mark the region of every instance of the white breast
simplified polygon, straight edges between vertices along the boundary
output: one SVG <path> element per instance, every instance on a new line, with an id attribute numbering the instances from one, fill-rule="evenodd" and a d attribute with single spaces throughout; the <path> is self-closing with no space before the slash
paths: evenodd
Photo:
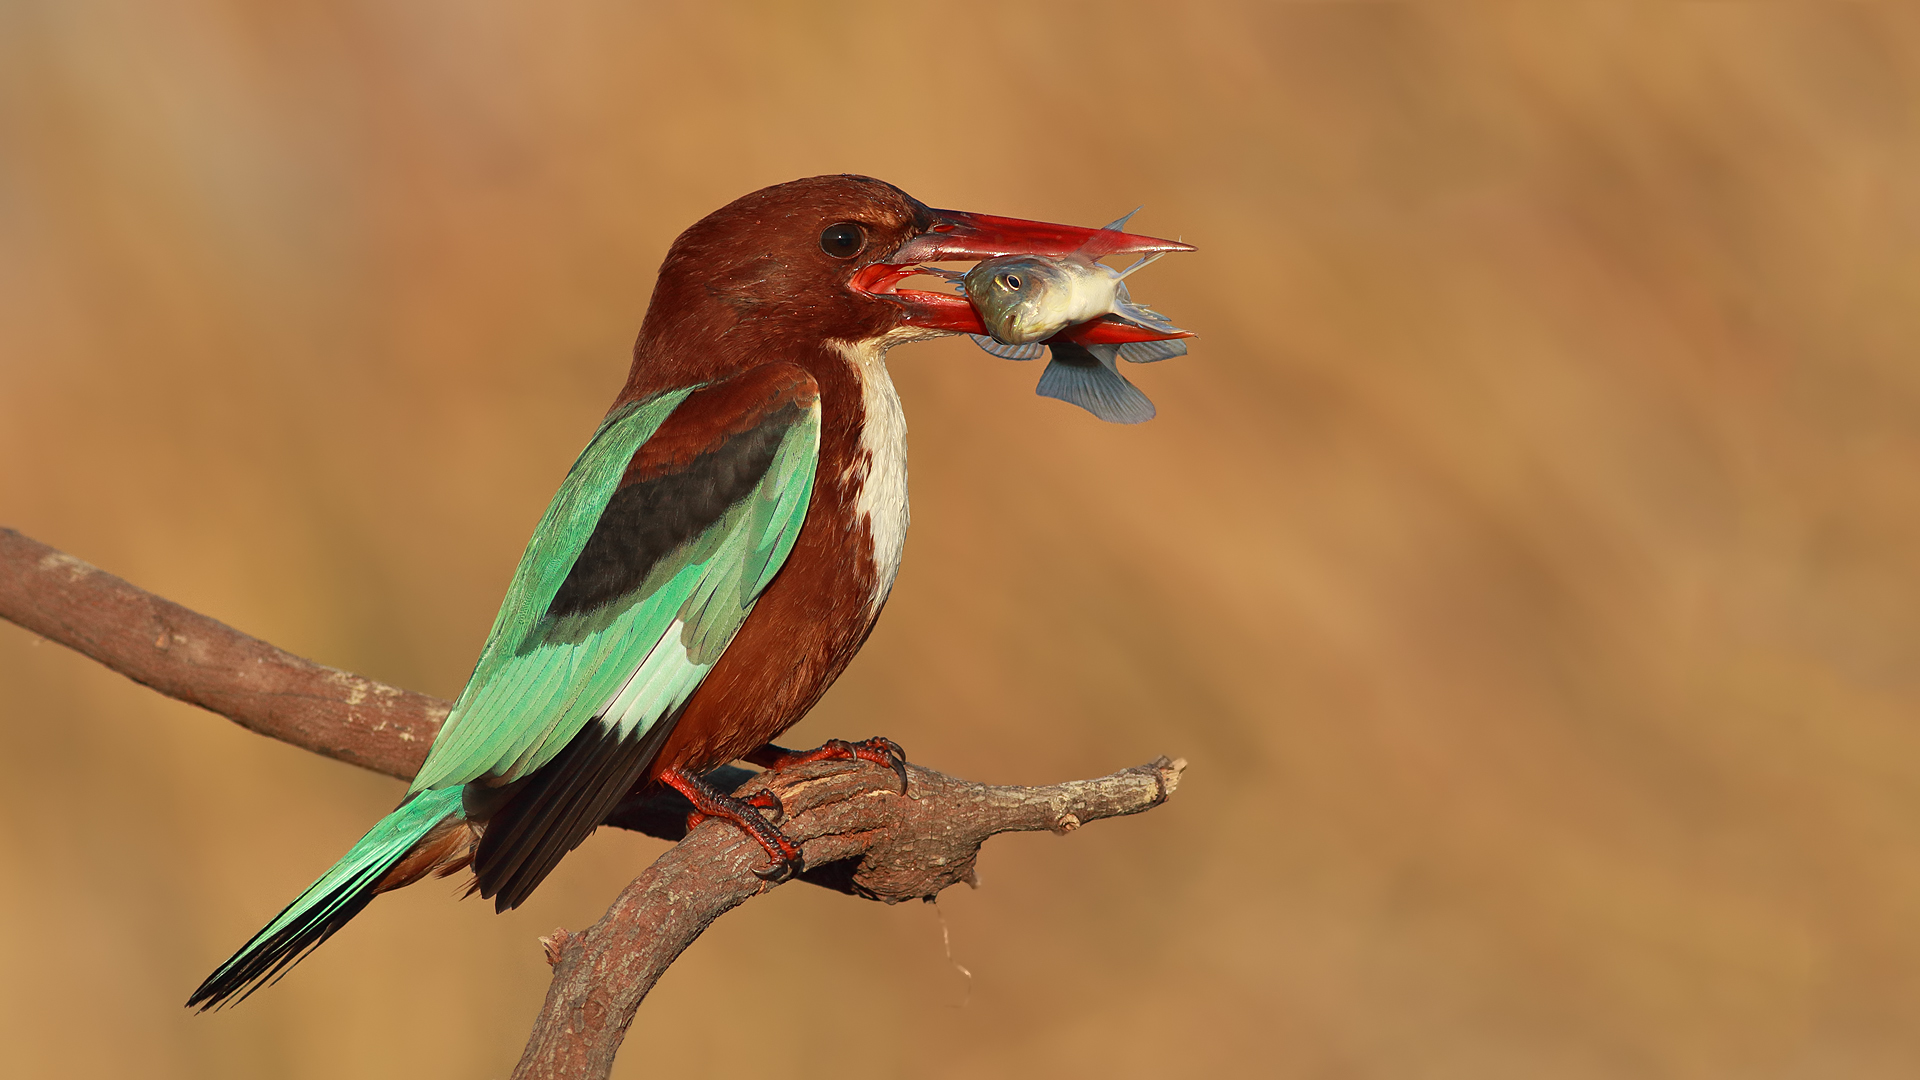
<path id="1" fill-rule="evenodd" d="M 872 540 L 877 577 L 871 602 L 876 611 L 889 594 L 900 565 L 910 518 L 907 469 L 907 429 L 901 402 L 885 367 L 885 354 L 891 342 L 884 338 L 849 344 L 836 343 L 860 376 L 864 413 L 859 450 L 845 478 L 856 490 L 855 514 L 867 522 Z"/>

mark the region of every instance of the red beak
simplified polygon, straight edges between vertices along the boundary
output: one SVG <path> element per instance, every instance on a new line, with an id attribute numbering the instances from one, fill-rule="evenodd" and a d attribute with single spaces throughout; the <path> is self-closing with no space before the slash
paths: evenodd
<path id="1" fill-rule="evenodd" d="M 919 264 L 940 261 L 976 260 L 1011 255 L 1060 256 L 1077 253 L 1093 258 L 1116 254 L 1192 251 L 1193 245 L 1129 233 L 946 210 L 930 210 L 933 224 L 883 259 L 858 270 L 849 284 L 856 290 L 893 299 L 905 307 L 907 324 L 935 329 L 976 334 L 988 332 L 969 302 L 959 295 L 913 290 L 897 290 L 898 282 L 914 275 Z M 1185 332 L 1165 333 L 1110 315 L 1094 322 L 1074 327 L 1060 335 L 1081 343 L 1118 343 L 1192 336 Z"/>

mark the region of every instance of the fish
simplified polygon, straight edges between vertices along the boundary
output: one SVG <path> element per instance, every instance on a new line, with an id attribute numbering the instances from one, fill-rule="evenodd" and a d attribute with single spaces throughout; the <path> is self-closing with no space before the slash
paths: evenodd
<path id="1" fill-rule="evenodd" d="M 979 314 L 992 339 L 1006 346 L 1041 342 L 1069 327 L 1111 314 L 1150 325 L 1165 319 L 1130 302 L 1124 279 L 1166 254 L 1150 254 L 1123 270 L 1114 269 L 1081 252 L 1056 257 L 1021 255 L 985 259 L 959 278 L 965 294 Z M 1119 231 L 1138 209 L 1105 226 L 1102 230 Z"/>
<path id="2" fill-rule="evenodd" d="M 984 351 L 1004 359 L 1027 361 L 1052 352 L 1035 393 L 1079 406 L 1105 422 L 1128 424 L 1145 422 L 1157 413 L 1150 399 L 1118 371 L 1116 360 L 1147 364 L 1187 354 L 1186 342 L 1177 339 L 1100 344 L 1073 341 L 1069 328 L 1111 315 L 1167 333 L 1184 333 L 1165 316 L 1131 299 L 1124 279 L 1161 256 L 1152 254 L 1121 271 L 1108 267 L 1080 253 L 1060 257 L 1014 256 L 984 260 L 966 273 L 925 266 L 921 268 L 948 281 L 968 297 L 992 335 L 967 335 Z M 1102 228 L 1119 231 L 1139 207 Z"/>

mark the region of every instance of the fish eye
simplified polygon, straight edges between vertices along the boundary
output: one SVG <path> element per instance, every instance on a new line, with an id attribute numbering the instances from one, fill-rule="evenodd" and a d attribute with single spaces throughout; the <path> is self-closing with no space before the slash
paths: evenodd
<path id="1" fill-rule="evenodd" d="M 1016 291 L 1022 287 L 1023 282 L 1019 274 L 1009 273 L 1002 276 L 1001 283 L 1006 289 Z"/>
<path id="2" fill-rule="evenodd" d="M 837 259 L 849 259 L 859 254 L 866 245 L 866 235 L 861 226 L 851 222 L 841 222 L 828 227 L 820 236 L 820 248 L 828 255 Z"/>

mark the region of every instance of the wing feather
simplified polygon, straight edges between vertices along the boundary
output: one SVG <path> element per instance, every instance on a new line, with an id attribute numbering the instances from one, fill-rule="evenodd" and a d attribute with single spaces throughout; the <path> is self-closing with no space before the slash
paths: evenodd
<path id="1" fill-rule="evenodd" d="M 504 909 L 520 902 L 568 850 L 585 838 L 638 776 L 792 550 L 811 499 L 821 431 L 817 385 L 796 366 L 767 365 L 723 382 L 674 392 L 610 415 L 574 466 L 530 542 L 478 664 L 413 785 L 416 792 L 467 783 L 515 789 L 489 822 L 474 863 L 481 891 Z"/>
<path id="2" fill-rule="evenodd" d="M 695 388 L 684 388 L 615 411 L 604 421 L 570 471 L 528 543 L 472 676 L 450 713 L 410 790 L 416 792 L 474 781 L 544 746 L 558 729 L 569 724 L 575 732 L 587 717 L 576 717 L 578 696 L 596 680 L 579 678 L 578 662 L 601 642 L 582 642 L 583 649 L 526 650 L 528 641 L 597 524 L 635 452 Z"/>
<path id="3" fill-rule="evenodd" d="M 695 388 L 681 389 L 610 415 L 571 471 L 530 542 L 475 671 L 412 786 L 417 791 L 482 780 L 508 783 L 542 767 L 595 716 L 605 711 L 674 623 L 703 677 L 792 548 L 811 493 L 819 436 L 817 392 L 800 369 L 786 368 L 807 382 L 809 405 L 779 438 L 770 467 L 745 498 L 652 569 L 641 587 L 612 604 L 555 618 L 547 614 L 637 453 Z M 698 678 L 670 680 L 675 688 L 698 686 Z"/>

